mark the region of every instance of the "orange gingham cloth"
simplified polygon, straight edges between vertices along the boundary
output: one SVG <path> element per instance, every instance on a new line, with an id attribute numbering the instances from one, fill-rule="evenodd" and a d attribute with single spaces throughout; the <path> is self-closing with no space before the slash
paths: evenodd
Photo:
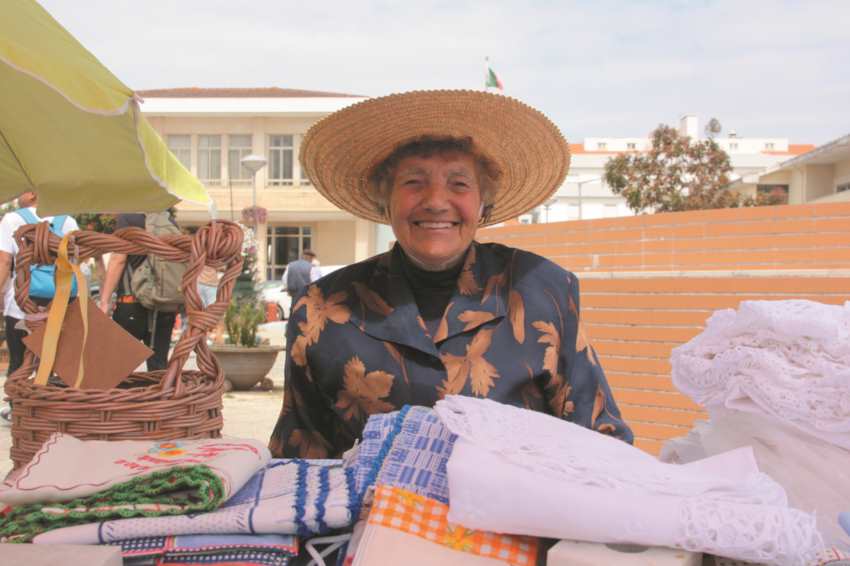
<path id="1" fill-rule="evenodd" d="M 447 521 L 448 506 L 440 502 L 400 488 L 378 484 L 367 523 L 403 531 L 449 547 L 453 549 L 503 561 L 515 566 L 531 566 L 535 565 L 538 549 L 538 539 L 533 537 L 499 534 L 490 532 L 470 530 L 460 525 L 452 524 Z"/>

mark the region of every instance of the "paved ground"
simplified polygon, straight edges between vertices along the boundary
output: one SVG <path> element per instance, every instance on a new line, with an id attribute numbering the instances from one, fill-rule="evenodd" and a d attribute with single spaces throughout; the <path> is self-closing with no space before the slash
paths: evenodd
<path id="1" fill-rule="evenodd" d="M 266 443 L 278 416 L 282 400 L 284 355 L 282 351 L 268 376 L 274 381 L 274 389 L 270 391 L 262 391 L 258 390 L 226 393 L 224 397 L 224 435 L 256 439 Z M 11 469 L 12 463 L 7 457 L 10 446 L 10 430 L 8 426 L 0 425 L 0 478 L 4 477 Z M 261 337 L 268 338 L 273 345 L 283 345 L 285 323 L 278 322 L 261 325 L 260 332 Z M 0 380 L 0 392 L 5 379 L 4 375 Z M 194 364 L 191 358 L 188 365 Z"/>

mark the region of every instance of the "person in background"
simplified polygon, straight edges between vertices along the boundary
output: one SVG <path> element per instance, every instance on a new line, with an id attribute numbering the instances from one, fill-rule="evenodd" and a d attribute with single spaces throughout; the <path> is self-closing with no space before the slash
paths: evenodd
<path id="1" fill-rule="evenodd" d="M 147 361 L 147 371 L 161 370 L 166 368 L 171 339 L 177 312 L 152 312 L 139 303 L 133 295 L 129 285 L 134 270 L 141 266 L 145 259 L 145 255 L 130 255 L 113 253 L 110 257 L 100 294 L 99 307 L 104 313 L 109 314 L 112 294 L 116 291 L 117 297 L 112 316 L 113 320 L 135 337 L 153 349 L 154 353 Z M 115 230 L 133 227 L 145 229 L 145 214 L 141 213 L 117 214 Z"/>
<path id="2" fill-rule="evenodd" d="M 13 262 L 18 252 L 18 246 L 13 237 L 19 227 L 31 223 L 30 220 L 52 222 L 54 216 L 40 217 L 36 213 L 37 197 L 36 192 L 24 192 L 18 198 L 19 210 L 5 214 L 0 222 L 0 287 L 3 291 L 2 302 L 5 324 L 6 340 L 9 353 L 9 365 L 7 375 L 10 375 L 22 365 L 25 349 L 22 339 L 27 335 L 25 331 L 16 327 L 25 316 L 15 299 Z M 67 215 L 61 228 L 62 235 L 79 229 L 76 220 Z M 32 297 L 32 299 L 38 306 L 46 306 L 52 299 Z M 10 406 L 5 406 L 0 411 L 0 416 L 7 421 L 10 414 Z"/>
<path id="3" fill-rule="evenodd" d="M 219 275 L 216 269 L 209 266 L 204 266 L 198 278 L 197 287 L 204 308 L 215 302 L 219 279 Z"/>
<path id="4" fill-rule="evenodd" d="M 314 276 L 320 276 L 320 271 L 317 265 L 314 265 L 314 261 L 318 261 L 314 252 L 309 249 L 303 249 L 301 259 L 289 263 L 283 277 L 283 281 L 288 295 L 293 298 L 297 297 L 311 282 L 315 281 Z"/>

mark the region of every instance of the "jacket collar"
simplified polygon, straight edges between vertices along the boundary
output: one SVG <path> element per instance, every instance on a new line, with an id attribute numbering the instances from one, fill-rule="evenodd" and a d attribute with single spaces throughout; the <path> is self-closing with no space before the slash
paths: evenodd
<path id="1" fill-rule="evenodd" d="M 412 292 L 403 271 L 401 251 L 398 243 L 390 251 L 378 257 L 370 278 L 364 284 L 355 283 L 351 317 L 350 322 L 374 338 L 404 345 L 438 357 L 439 353 L 435 344 L 461 333 L 468 331 L 505 315 L 508 291 L 504 283 L 505 266 L 502 259 L 491 253 L 488 248 L 473 242 L 467 254 L 457 287 L 450 300 L 436 337 L 432 337 L 427 334 Z"/>

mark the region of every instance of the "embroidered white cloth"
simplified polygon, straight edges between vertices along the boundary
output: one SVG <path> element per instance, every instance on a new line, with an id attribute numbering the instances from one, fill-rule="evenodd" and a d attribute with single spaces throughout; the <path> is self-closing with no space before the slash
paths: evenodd
<path id="1" fill-rule="evenodd" d="M 0 501 L 10 505 L 66 501 L 94 494 L 116 485 L 157 472 L 175 468 L 202 465 L 207 466 L 222 482 L 225 500 L 237 491 L 260 469 L 270 461 L 270 454 L 265 445 L 253 440 L 229 438 L 211 439 L 156 441 L 83 441 L 67 434 L 57 433 L 50 437 L 32 459 L 14 479 L 7 480 L 0 492 Z"/>
<path id="2" fill-rule="evenodd" d="M 681 391 L 705 407 L 720 406 L 741 411 L 771 415 L 823 440 L 850 450 L 850 302 L 837 306 L 802 300 L 781 301 L 743 301 L 737 311 L 728 309 L 715 312 L 708 320 L 704 331 L 689 342 L 673 350 L 671 357 L 673 383 Z"/>
<path id="3" fill-rule="evenodd" d="M 626 543 L 675 547 L 761 563 L 799 565 L 810 563 L 822 546 L 813 516 L 788 507 L 784 489 L 766 475 L 759 472 L 750 448 L 743 448 L 685 465 L 665 464 L 631 445 L 551 416 L 500 404 L 490 400 L 448 395 L 435 409 L 448 428 L 459 436 L 448 464 L 450 502 L 449 521 L 471 528 L 507 533 L 608 543 Z"/>

